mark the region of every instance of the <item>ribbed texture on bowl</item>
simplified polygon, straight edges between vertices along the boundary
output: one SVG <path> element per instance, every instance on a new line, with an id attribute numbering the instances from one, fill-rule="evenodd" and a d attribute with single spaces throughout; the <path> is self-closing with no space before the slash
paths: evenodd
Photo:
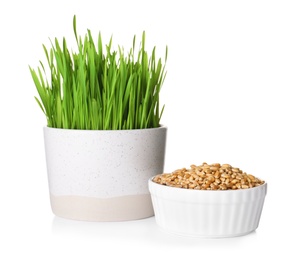
<path id="1" fill-rule="evenodd" d="M 181 235 L 186 235 L 196 237 L 204 237 L 208 238 L 227 237 L 240 236 L 251 232 L 258 227 L 265 198 L 267 191 L 267 183 L 257 187 L 243 190 L 210 191 L 204 190 L 194 190 L 170 187 L 154 183 L 151 178 L 149 181 L 149 191 L 150 191 L 155 214 L 156 222 L 160 227 L 167 231 Z"/>

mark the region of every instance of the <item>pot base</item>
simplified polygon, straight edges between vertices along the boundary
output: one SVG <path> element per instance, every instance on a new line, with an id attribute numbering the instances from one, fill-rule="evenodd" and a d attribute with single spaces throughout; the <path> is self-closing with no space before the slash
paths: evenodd
<path id="1" fill-rule="evenodd" d="M 108 198 L 98 198 L 82 196 L 56 196 L 50 193 L 50 198 L 51 206 L 53 213 L 57 216 L 69 219 L 85 221 L 122 221 L 135 220 L 154 216 L 154 213 L 150 194 L 134 195 L 125 196 Z"/>

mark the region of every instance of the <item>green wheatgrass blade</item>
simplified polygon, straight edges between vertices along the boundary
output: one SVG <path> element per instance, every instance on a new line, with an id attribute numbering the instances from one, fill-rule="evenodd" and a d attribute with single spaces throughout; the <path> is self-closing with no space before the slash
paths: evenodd
<path id="1" fill-rule="evenodd" d="M 71 58 L 67 45 L 65 38 L 63 40 L 63 72 L 64 70 L 63 78 L 62 93 L 63 91 L 62 104 L 64 117 L 66 122 L 65 123 L 65 127 L 63 123 L 64 128 L 69 128 L 71 127 L 72 117 L 73 104 L 72 93 L 72 80 L 71 75 L 73 75 L 73 70 L 71 67 Z"/>
<path id="2" fill-rule="evenodd" d="M 134 35 L 133 40 L 132 53 L 132 61 L 134 65 L 134 57 L 135 49 L 136 35 Z"/>
<path id="3" fill-rule="evenodd" d="M 32 69 L 29 65 L 30 72 L 31 74 L 35 85 L 41 100 L 46 112 L 50 111 L 48 109 L 49 106 L 48 101 L 49 97 L 48 97 L 44 86 L 42 86 L 34 69 Z M 41 74 L 41 71 L 38 72 Z M 40 76 L 39 76 L 40 78 L 42 77 Z"/>
<path id="4" fill-rule="evenodd" d="M 39 67 L 38 68 L 38 73 L 40 81 L 40 83 L 43 89 L 44 87 L 45 89 L 45 83 L 43 78 L 42 73 Z"/>
<path id="5" fill-rule="evenodd" d="M 102 44 L 102 39 L 101 34 L 99 31 L 98 38 L 98 54 L 100 59 L 102 59 L 102 54 L 103 56 L 102 51 L 102 47 L 103 49 Z"/>
<path id="6" fill-rule="evenodd" d="M 54 65 L 54 52 L 52 48 L 50 50 L 50 68 L 51 72 L 52 72 Z M 51 43 L 51 40 L 50 41 Z M 47 58 L 48 60 L 48 57 Z"/>
<path id="7" fill-rule="evenodd" d="M 131 117 L 132 121 L 131 125 L 131 129 L 135 129 L 136 127 L 136 120 L 135 120 L 138 107 L 136 103 L 135 92 L 136 94 L 136 88 L 137 87 L 133 86 L 133 91 L 131 92 L 130 99 L 129 110 L 131 113 Z"/>
<path id="8" fill-rule="evenodd" d="M 36 101 L 45 115 L 46 115 L 46 112 L 42 104 L 37 97 L 34 97 Z"/>
<path id="9" fill-rule="evenodd" d="M 74 129 L 77 129 L 78 127 L 78 120 L 79 122 L 78 113 L 78 104 L 77 89 L 76 76 L 75 74 L 72 80 L 72 84 L 73 102 L 73 112 L 72 127 L 70 128 Z M 74 59 L 75 61 L 75 57 L 74 55 Z"/>
<path id="10" fill-rule="evenodd" d="M 52 57 L 50 60 L 46 46 L 43 44 L 42 45 L 43 49 L 45 53 L 46 58 L 50 68 L 51 68 L 51 64 L 53 60 Z"/>
<path id="11" fill-rule="evenodd" d="M 156 59 L 155 57 L 156 47 L 154 47 L 152 53 L 152 55 L 150 61 L 150 66 L 148 67 L 150 67 L 152 72 L 155 71 L 155 67 Z"/>
<path id="12" fill-rule="evenodd" d="M 54 47 L 54 55 L 57 63 L 57 67 L 59 71 L 62 75 L 63 77 L 64 71 L 63 66 L 62 55 L 63 57 L 62 51 L 61 49 L 58 41 L 56 37 L 55 39 L 55 43 L 56 49 Z"/>
<path id="13" fill-rule="evenodd" d="M 141 120 L 142 114 L 143 106 L 141 103 L 138 107 L 137 112 L 137 119 L 136 124 L 137 128 L 141 129 Z"/>
<path id="14" fill-rule="evenodd" d="M 97 130 L 101 129 L 100 126 L 101 123 L 99 121 L 99 116 L 101 112 L 100 109 L 99 105 L 97 105 L 97 103 L 95 99 L 92 99 L 92 120 L 93 122 L 92 129 L 96 129 Z"/>
<path id="15" fill-rule="evenodd" d="M 111 119 L 113 119 L 112 109 L 113 109 L 115 89 L 116 89 L 116 83 L 117 77 L 116 70 L 112 70 L 113 75 L 110 75 L 110 81 L 109 79 L 110 84 L 107 86 L 109 90 L 109 96 L 107 96 L 107 112 L 105 116 L 106 116 L 105 123 L 105 128 L 103 129 L 111 129 L 111 127 L 113 124 L 113 122 L 111 122 Z"/>
<path id="16" fill-rule="evenodd" d="M 166 64 L 168 57 L 168 46 L 166 46 L 165 53 L 165 64 Z"/>
<path id="17" fill-rule="evenodd" d="M 49 85 L 46 73 L 45 68 L 42 62 L 40 61 L 39 60 L 42 70 L 44 73 L 46 80 L 46 82 L 42 85 L 46 87 L 45 88 L 49 86 Z"/>
<path id="18" fill-rule="evenodd" d="M 129 98 L 132 87 L 132 86 L 134 83 L 135 74 L 131 74 L 129 78 L 127 84 L 124 95 L 123 104 L 123 109 L 126 116 L 127 119 L 129 109 L 128 104 L 129 106 Z"/>
<path id="19" fill-rule="evenodd" d="M 162 117 L 165 107 L 165 105 L 163 105 L 160 113 L 159 120 L 160 121 Z M 160 124 L 160 122 L 157 123 Z"/>
<path id="20" fill-rule="evenodd" d="M 77 43 L 78 43 L 77 27 L 76 19 L 76 15 L 74 15 L 73 18 L 73 29 L 74 33 Z"/>
<path id="21" fill-rule="evenodd" d="M 56 122 L 57 128 L 61 128 L 62 124 L 62 115 L 61 100 L 60 96 L 58 95 L 56 99 L 56 109 L 57 113 Z"/>
<path id="22" fill-rule="evenodd" d="M 140 82 L 139 77 L 136 77 L 135 82 L 135 101 L 136 105 L 135 118 L 135 128 L 139 128 L 139 119 L 141 116 L 139 111 L 142 106 L 142 103 L 140 97 L 140 86 L 141 80 Z"/>
<path id="23" fill-rule="evenodd" d="M 149 110 L 151 106 L 151 96 L 152 96 L 154 91 L 153 84 L 151 76 L 147 73 L 146 76 L 146 83 L 147 81 L 146 91 L 144 97 L 143 103 L 143 107 L 141 119 L 141 128 L 147 128 L 146 122 L 149 115 Z M 146 62 L 145 64 L 147 64 Z"/>

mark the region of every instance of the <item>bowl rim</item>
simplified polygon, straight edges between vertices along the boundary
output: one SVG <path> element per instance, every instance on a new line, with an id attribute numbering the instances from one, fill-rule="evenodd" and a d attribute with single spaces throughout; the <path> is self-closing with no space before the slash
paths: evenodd
<path id="1" fill-rule="evenodd" d="M 148 183 L 150 185 L 155 185 L 155 187 L 161 187 L 161 189 L 174 189 L 175 191 L 179 190 L 179 192 L 200 192 L 211 193 L 220 192 L 227 193 L 244 192 L 255 191 L 264 187 L 265 188 L 267 189 L 267 183 L 265 180 L 264 183 L 256 187 L 249 188 L 245 189 L 239 189 L 231 190 L 233 189 L 225 190 L 205 190 L 187 189 L 178 187 L 174 187 L 160 184 L 153 181 L 153 178 L 157 176 L 158 175 L 152 176 L 154 177 L 149 178 Z"/>

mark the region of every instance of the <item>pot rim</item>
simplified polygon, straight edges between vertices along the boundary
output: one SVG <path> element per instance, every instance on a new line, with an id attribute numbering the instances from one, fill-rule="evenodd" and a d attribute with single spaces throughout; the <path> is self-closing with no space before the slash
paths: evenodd
<path id="1" fill-rule="evenodd" d="M 79 132 L 125 132 L 150 131 L 154 131 L 160 129 L 165 129 L 169 128 L 165 125 L 161 124 L 159 125 L 161 126 L 152 128 L 134 129 L 130 129 L 112 130 L 98 130 L 80 129 L 69 129 L 59 128 L 44 126 L 43 129 L 48 129 L 52 131 L 62 131 Z"/>

